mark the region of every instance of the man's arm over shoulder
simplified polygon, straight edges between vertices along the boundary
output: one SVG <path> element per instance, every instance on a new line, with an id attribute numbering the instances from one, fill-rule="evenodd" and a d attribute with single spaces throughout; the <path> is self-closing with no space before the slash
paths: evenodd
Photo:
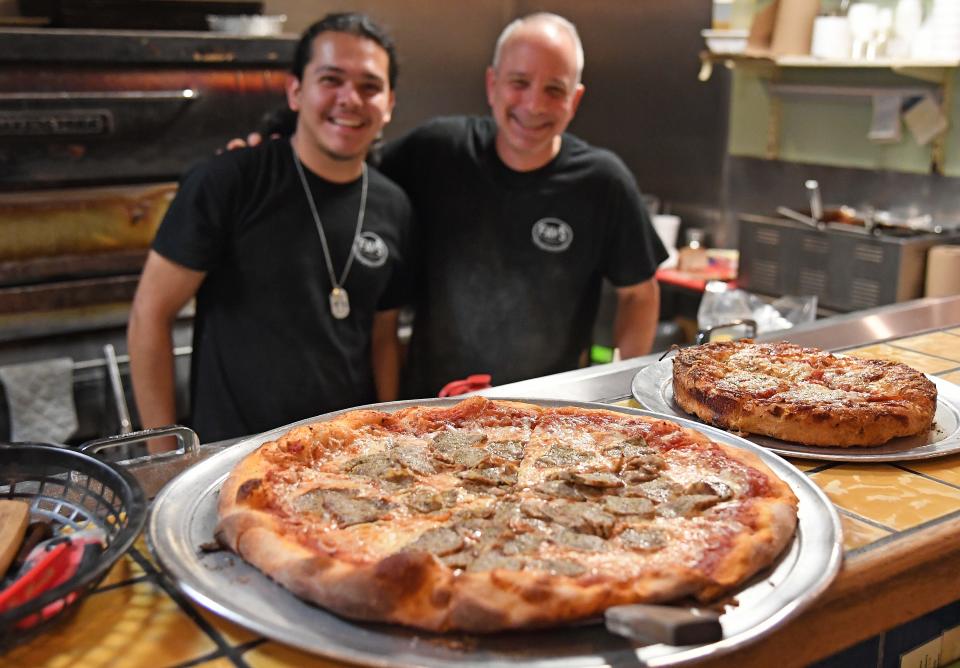
<path id="1" fill-rule="evenodd" d="M 418 126 L 400 137 L 385 144 L 381 151 L 378 169 L 407 191 L 419 175 L 432 167 L 435 162 L 442 161 L 446 151 L 464 138 L 469 122 L 468 117 L 442 117 L 432 119 Z"/>
<path id="2" fill-rule="evenodd" d="M 196 293 L 205 276 L 204 272 L 192 270 L 169 260 L 155 251 L 150 251 L 134 298 L 128 328 L 128 347 L 133 388 L 142 425 L 147 428 L 169 425 L 175 422 L 175 384 L 172 330 L 177 315 L 183 307 Z M 172 443 L 150 443 L 151 452 L 174 447 Z"/>

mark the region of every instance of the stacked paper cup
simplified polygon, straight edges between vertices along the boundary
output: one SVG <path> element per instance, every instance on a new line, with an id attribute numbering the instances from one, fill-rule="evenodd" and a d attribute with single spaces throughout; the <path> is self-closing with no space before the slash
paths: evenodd
<path id="1" fill-rule="evenodd" d="M 934 0 L 931 15 L 933 50 L 936 57 L 946 59 L 960 59 L 960 2 L 956 0 Z"/>

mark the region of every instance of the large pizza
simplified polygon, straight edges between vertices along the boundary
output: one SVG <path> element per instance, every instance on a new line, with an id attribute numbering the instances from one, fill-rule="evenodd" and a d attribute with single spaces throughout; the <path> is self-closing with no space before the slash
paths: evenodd
<path id="1" fill-rule="evenodd" d="M 937 387 L 921 373 L 903 364 L 887 361 L 835 355 L 819 349 L 784 342 L 756 343 L 745 339 L 738 341 L 713 342 L 679 350 L 673 361 L 673 387 L 675 400 L 681 408 L 716 426 L 814 446 L 854 447 L 880 445 L 894 438 L 924 433 L 932 428 L 937 402 Z"/>
<path id="2" fill-rule="evenodd" d="M 390 622 L 436 631 L 458 630 L 476 632 L 551 625 L 599 615 L 609 606 L 639 602 L 665 602 L 689 596 L 706 601 L 723 594 L 772 562 L 790 541 L 796 526 L 797 500 L 790 488 L 750 451 L 711 441 L 699 432 L 662 419 L 610 411 L 487 400 L 478 396 L 450 406 L 415 406 L 392 413 L 361 409 L 295 429 L 255 450 L 237 465 L 220 490 L 218 540 L 295 594 L 348 618 Z"/>

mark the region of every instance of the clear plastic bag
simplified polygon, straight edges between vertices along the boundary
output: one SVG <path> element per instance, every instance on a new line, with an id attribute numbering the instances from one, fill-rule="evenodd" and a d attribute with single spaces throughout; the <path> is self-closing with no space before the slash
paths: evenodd
<path id="1" fill-rule="evenodd" d="M 725 283 L 718 281 L 712 281 L 707 284 L 698 312 L 698 329 L 703 330 L 740 320 L 753 320 L 756 324 L 756 334 L 762 334 L 791 328 L 802 323 L 815 321 L 818 301 L 816 295 L 804 296 L 783 296 L 771 302 L 742 290 L 728 290 Z M 748 336 L 747 327 L 740 326 L 744 331 L 731 333 L 737 336 Z"/>
<path id="2" fill-rule="evenodd" d="M 721 281 L 708 281 L 697 314 L 698 329 L 703 330 L 740 319 L 752 319 L 752 311 L 749 301 L 750 294 L 741 290 L 727 290 L 727 284 Z"/>

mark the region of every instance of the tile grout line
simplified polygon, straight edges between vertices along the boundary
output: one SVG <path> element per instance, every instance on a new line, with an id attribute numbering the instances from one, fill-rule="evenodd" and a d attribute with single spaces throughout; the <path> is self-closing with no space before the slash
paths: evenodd
<path id="1" fill-rule="evenodd" d="M 906 529 L 896 530 L 890 535 L 851 551 L 846 556 L 856 554 L 874 549 L 882 546 L 896 539 L 904 538 L 923 530 L 946 521 L 950 521 L 960 517 L 960 510 L 956 510 L 949 513 Z M 860 516 L 847 510 L 838 508 L 837 509 L 847 515 L 866 522 L 872 526 L 878 526 L 883 528 L 887 528 L 872 520 Z"/>
<path id="2" fill-rule="evenodd" d="M 235 653 L 234 649 L 216 628 L 205 619 L 199 613 L 180 591 L 169 582 L 164 574 L 155 567 L 147 558 L 142 555 L 136 547 L 131 547 L 129 553 L 150 576 L 150 580 L 164 591 L 172 599 L 185 615 L 193 621 L 215 644 L 220 649 L 211 653 L 210 658 L 217 658 L 222 656 L 232 661 L 237 665 L 245 666 L 240 655 Z"/>
<path id="3" fill-rule="evenodd" d="M 884 530 L 890 533 L 890 535 L 896 535 L 902 533 L 901 531 L 893 527 L 888 526 L 870 518 L 868 518 L 845 508 L 834 505 L 837 507 L 838 512 L 850 518 L 860 521 L 873 527 Z M 888 538 L 886 536 L 882 538 Z"/>
<path id="4" fill-rule="evenodd" d="M 956 484 L 933 476 L 932 475 L 911 469 L 906 465 L 898 463 L 891 463 L 894 467 L 934 482 L 945 485 L 957 490 L 960 490 L 960 484 Z"/>
<path id="5" fill-rule="evenodd" d="M 902 350 L 916 354 L 927 356 L 935 359 L 952 362 L 955 364 L 960 363 L 960 360 L 958 360 L 941 355 L 911 348 L 904 345 L 897 345 L 897 341 L 902 339 L 897 339 L 892 342 L 888 342 L 887 345 Z"/>
<path id="6" fill-rule="evenodd" d="M 172 666 L 169 668 L 188 668 L 221 658 L 229 658 L 219 650 L 215 650 L 211 652 L 191 660 L 186 661 Z"/>
<path id="7" fill-rule="evenodd" d="M 810 477 L 813 474 L 822 472 L 836 467 L 845 462 L 838 463 L 832 461 L 828 461 L 811 468 L 801 472 Z"/>
<path id="8" fill-rule="evenodd" d="M 111 591 L 136 584 L 146 581 L 149 581 L 150 576 L 147 574 L 137 576 L 106 585 L 100 586 L 90 592 L 90 596 L 98 593 Z"/>

